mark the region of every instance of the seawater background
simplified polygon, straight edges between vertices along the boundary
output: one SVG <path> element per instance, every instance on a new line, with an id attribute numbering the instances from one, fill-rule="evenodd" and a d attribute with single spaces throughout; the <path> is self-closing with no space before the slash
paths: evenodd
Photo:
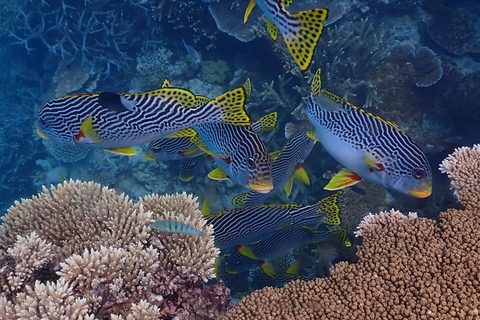
<path id="1" fill-rule="evenodd" d="M 248 102 L 247 109 L 254 121 L 269 112 L 279 111 L 278 131 L 261 134 L 269 151 L 278 150 L 285 141 L 283 130 L 285 123 L 299 120 L 304 97 L 309 93 L 309 81 L 317 68 L 323 68 L 323 86 L 355 104 L 396 123 L 406 131 L 426 153 L 434 173 L 434 192 L 428 199 L 410 199 L 364 183 L 358 186 L 364 191 L 348 193 L 346 211 L 360 215 L 393 207 L 406 211 L 418 211 L 420 215 L 434 217 L 443 209 L 456 205 L 446 177 L 437 172 L 438 163 L 456 147 L 479 143 L 480 115 L 478 85 L 480 81 L 480 9 L 477 1 L 357 1 L 296 1 L 289 10 L 294 11 L 318 7 L 330 8 L 330 15 L 309 72 L 303 75 L 294 64 L 281 38 L 275 43 L 268 36 L 263 18 L 256 7 L 246 26 L 242 22 L 247 0 L 205 3 L 201 1 L 88 1 L 71 5 L 59 0 L 21 2 L 5 0 L 0 11 L 0 93 L 0 141 L 2 148 L 0 164 L 0 214 L 6 213 L 8 207 L 21 198 L 29 198 L 41 191 L 41 186 L 59 183 L 62 175 L 69 179 L 93 180 L 128 194 L 134 199 L 152 192 L 161 194 L 185 191 L 210 200 L 214 211 L 231 208 L 230 199 L 245 190 L 228 182 L 209 180 L 205 175 L 215 167 L 212 160 L 202 173 L 189 182 L 178 181 L 179 163 L 148 162 L 142 155 L 145 146 L 135 147 L 141 152 L 133 157 L 118 156 L 99 149 L 65 148 L 40 139 L 35 131 L 36 114 L 43 103 L 55 97 L 69 93 L 91 91 L 138 92 L 157 89 L 166 77 L 172 84 L 212 98 L 241 84 L 250 77 L 255 88 Z M 270 203 L 313 203 L 330 194 L 323 190 L 329 172 L 337 172 L 337 165 L 318 143 L 304 165 L 313 183 L 309 186 L 295 185 L 291 197 L 280 195 L 271 198 Z M 202 63 L 193 63 L 181 42 L 181 36 L 202 55 Z M 428 54 L 418 55 L 420 48 L 428 48 Z"/>

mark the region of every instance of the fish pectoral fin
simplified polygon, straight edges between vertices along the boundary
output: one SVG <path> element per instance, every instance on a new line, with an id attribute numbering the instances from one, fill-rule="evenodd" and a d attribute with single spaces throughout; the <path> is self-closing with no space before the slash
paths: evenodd
<path id="1" fill-rule="evenodd" d="M 254 253 L 250 247 L 246 246 L 238 245 L 239 246 L 235 246 L 235 249 L 243 255 L 252 259 L 258 260 L 256 259 L 258 259 L 256 255 Z"/>
<path id="2" fill-rule="evenodd" d="M 242 194 L 240 194 L 236 196 L 232 199 L 232 203 L 235 207 L 240 208 L 244 206 L 245 199 L 246 199 L 251 192 L 252 191 L 249 191 Z"/>
<path id="3" fill-rule="evenodd" d="M 231 178 L 225 173 L 221 167 L 217 167 L 215 170 L 211 171 L 208 175 L 209 178 L 213 180 L 227 180 Z"/>
<path id="4" fill-rule="evenodd" d="M 256 1 L 255 0 L 251 0 L 250 3 L 249 3 L 244 16 L 244 23 L 246 23 L 247 19 L 255 5 L 256 5 Z"/>
<path id="5" fill-rule="evenodd" d="M 267 26 L 267 28 L 270 34 L 272 39 L 275 41 L 278 39 L 278 29 L 274 22 L 266 18 Z"/>
<path id="6" fill-rule="evenodd" d="M 292 56 L 302 71 L 306 71 L 309 67 L 311 63 L 315 48 L 323 31 L 323 21 L 327 18 L 328 10 L 321 8 L 311 10 L 298 12 L 289 15 L 289 21 L 293 20 L 297 21 L 296 27 L 284 27 L 281 31 L 288 48 Z M 308 47 L 304 45 L 308 43 Z"/>
<path id="7" fill-rule="evenodd" d="M 125 155 L 128 156 L 132 156 L 136 154 L 137 152 L 134 148 L 130 147 L 122 147 L 120 148 L 107 148 L 104 150 L 117 154 Z M 146 154 L 147 159 L 151 160 L 147 157 L 147 155 Z M 155 160 L 152 161 L 156 161 L 156 158 Z"/>
<path id="8" fill-rule="evenodd" d="M 299 181 L 307 185 L 310 185 L 310 181 L 307 173 L 301 163 L 298 163 L 296 167 L 296 169 L 293 176 L 295 180 Z"/>
<path id="9" fill-rule="evenodd" d="M 85 118 L 80 127 L 79 133 L 74 138 L 78 141 L 86 143 L 98 143 L 100 142 L 100 138 L 93 128 L 93 117 L 91 116 L 87 116 L 89 117 Z"/>
<path id="10" fill-rule="evenodd" d="M 361 177 L 345 168 L 344 168 L 338 172 L 329 182 L 324 188 L 326 190 L 335 191 L 333 190 L 338 190 L 354 185 L 362 180 Z"/>
<path id="11" fill-rule="evenodd" d="M 288 198 L 290 194 L 292 189 L 293 181 L 293 174 L 286 182 L 283 187 L 286 193 L 286 195 Z"/>
<path id="12" fill-rule="evenodd" d="M 278 112 L 273 112 L 264 116 L 252 124 L 252 130 L 256 133 L 270 131 L 272 131 L 276 129 L 276 125 L 278 118 Z"/>
<path id="13" fill-rule="evenodd" d="M 296 260 L 296 261 L 292 263 L 288 269 L 286 271 L 287 274 L 299 275 L 300 260 Z"/>
<path id="14" fill-rule="evenodd" d="M 369 154 L 365 154 L 365 161 L 369 166 L 374 168 L 378 170 L 379 171 L 384 171 L 385 169 L 385 167 L 380 163 L 376 163 L 373 158 Z"/>
<path id="15" fill-rule="evenodd" d="M 145 158 L 150 161 L 158 161 L 158 159 L 157 159 L 153 156 L 153 152 L 151 151 L 149 151 L 145 153 Z"/>

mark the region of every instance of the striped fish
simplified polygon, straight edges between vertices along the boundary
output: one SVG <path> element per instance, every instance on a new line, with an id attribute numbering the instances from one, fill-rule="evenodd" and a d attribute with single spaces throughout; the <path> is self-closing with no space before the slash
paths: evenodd
<path id="1" fill-rule="evenodd" d="M 183 181 L 189 181 L 195 176 L 199 173 L 204 166 L 208 155 L 204 153 L 201 154 L 194 157 L 188 157 L 181 160 L 179 179 Z"/>
<path id="2" fill-rule="evenodd" d="M 420 198 L 428 197 L 431 193 L 432 187 L 432 175 L 429 163 L 421 149 L 394 123 L 381 118 L 357 107 L 321 87 L 320 68 L 316 74 L 312 83 L 312 92 L 306 108 L 306 115 L 315 128 L 315 134 L 326 150 L 332 157 L 345 167 L 338 174 L 334 176 L 324 189 L 331 190 L 338 190 L 364 180 L 406 194 Z"/>
<path id="3" fill-rule="evenodd" d="M 74 94 L 54 99 L 46 103 L 40 110 L 38 114 L 37 131 L 41 136 L 67 146 L 80 146 L 104 148 L 116 153 L 132 154 L 136 153 L 130 146 L 140 144 L 171 135 L 179 130 L 203 123 L 225 123 L 237 125 L 251 125 L 250 120 L 244 109 L 246 96 L 244 88 L 240 87 L 226 93 L 202 106 L 196 106 L 197 98 L 187 90 L 172 88 L 164 88 L 145 93 L 121 94 L 105 92 L 99 93 Z"/>
<path id="4" fill-rule="evenodd" d="M 147 151 L 145 155 L 148 160 L 153 161 L 167 161 L 182 160 L 186 158 L 197 156 L 205 152 L 198 148 L 195 144 L 191 142 L 191 137 L 187 136 L 182 136 L 180 137 L 172 138 L 168 138 L 157 139 L 152 141 L 148 144 Z"/>
<path id="5" fill-rule="evenodd" d="M 251 126 L 235 126 L 227 124 L 217 123 L 211 123 L 191 127 L 198 133 L 198 136 L 192 137 L 192 141 L 201 149 L 213 157 L 219 167 L 208 175 L 211 179 L 220 180 L 229 179 L 234 183 L 238 184 L 250 190 L 260 193 L 269 193 L 273 188 L 271 170 L 272 160 L 266 149 L 265 145 L 257 133 L 266 130 L 272 130 L 275 126 L 276 120 L 279 115 L 275 112 L 263 117 Z"/>
<path id="6" fill-rule="evenodd" d="M 168 220 L 159 220 L 150 224 L 149 226 L 153 229 L 164 232 L 169 233 L 173 233 L 192 234 L 201 236 L 205 236 L 205 233 L 190 226 L 184 223 L 178 221 Z"/>
<path id="7" fill-rule="evenodd" d="M 209 224 L 214 224 L 215 245 L 220 249 L 229 249 L 238 245 L 261 240 L 269 236 L 272 232 L 306 219 L 314 219 L 316 223 L 322 223 L 330 225 L 340 225 L 340 219 L 339 217 L 340 207 L 337 202 L 340 192 L 326 198 L 314 204 L 305 206 L 288 204 L 280 205 L 267 205 L 252 207 L 239 208 L 211 214 L 205 216 Z"/>
<path id="8" fill-rule="evenodd" d="M 328 9 L 319 8 L 295 13 L 288 12 L 285 7 L 291 4 L 292 0 L 286 0 L 282 1 L 276 0 L 251 0 L 245 13 L 244 22 L 246 22 L 251 11 L 256 3 L 265 16 L 268 30 L 273 40 L 277 40 L 279 30 L 290 52 L 295 61 L 302 71 L 306 71 L 309 67 L 311 63 L 315 48 L 322 33 L 323 29 L 323 21 L 328 17 Z"/>
<path id="9" fill-rule="evenodd" d="M 272 171 L 273 190 L 268 193 L 258 193 L 249 191 L 233 198 L 232 202 L 236 207 L 257 206 L 265 202 L 265 200 L 283 188 L 284 188 L 288 196 L 291 192 L 293 180 L 295 178 L 309 185 L 309 178 L 305 171 L 301 165 L 310 153 L 315 143 L 315 139 L 311 138 L 310 130 L 306 129 L 302 129 L 295 132 L 287 141 L 281 150 L 273 155 Z"/>
<path id="10" fill-rule="evenodd" d="M 237 250 L 225 259 L 226 271 L 236 273 L 246 271 L 257 265 L 259 260 L 270 262 L 292 250 L 294 248 L 303 244 L 312 243 L 328 240 L 337 240 L 347 246 L 351 246 L 346 237 L 346 229 L 319 230 L 315 230 L 307 226 L 299 226 L 295 224 L 281 229 L 271 234 L 268 238 L 245 245 L 239 245 L 234 248 Z"/>

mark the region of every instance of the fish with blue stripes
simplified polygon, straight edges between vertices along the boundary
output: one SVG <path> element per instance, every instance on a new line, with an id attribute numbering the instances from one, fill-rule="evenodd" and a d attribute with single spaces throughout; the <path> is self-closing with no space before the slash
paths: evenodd
<path id="1" fill-rule="evenodd" d="M 340 225 L 340 220 L 339 216 L 340 210 L 340 206 L 337 201 L 341 191 L 324 199 L 314 204 L 305 206 L 288 204 L 278 205 L 265 205 L 253 207 L 238 208 L 214 213 L 203 212 L 208 224 L 213 224 L 214 228 L 215 242 L 215 246 L 222 250 L 233 248 L 238 245 L 247 244 L 253 241 L 258 241 L 268 237 L 274 232 L 300 221 L 306 222 L 310 219 L 316 223 L 322 223 L 330 225 Z"/>
<path id="2" fill-rule="evenodd" d="M 182 36 L 181 40 L 182 39 L 183 44 L 187 51 L 189 55 L 193 62 L 197 63 L 197 64 L 201 62 L 201 57 L 199 53 L 193 48 L 193 46 L 187 44 L 183 38 Z"/>
<path id="3" fill-rule="evenodd" d="M 402 129 L 392 122 L 359 108 L 330 92 L 321 88 L 320 69 L 318 69 L 312 82 L 310 95 L 305 112 L 309 120 L 315 128 L 315 135 L 329 154 L 344 167 L 341 171 L 332 178 L 324 189 L 331 190 L 338 190 L 355 184 L 363 180 L 418 198 L 424 198 L 430 196 L 432 191 L 432 173 L 428 160 L 423 152 Z"/>
<path id="4" fill-rule="evenodd" d="M 300 129 L 291 134 L 283 147 L 278 152 L 271 154 L 273 162 L 271 171 L 272 171 L 273 190 L 268 193 L 258 193 L 249 191 L 233 198 L 232 203 L 235 207 L 257 206 L 262 204 L 270 197 L 279 191 L 283 188 L 289 197 L 294 179 L 301 181 L 306 184 L 310 184 L 309 178 L 302 164 L 311 152 L 315 143 L 314 134 L 310 129 Z M 294 127 L 294 124 L 287 124 L 286 131 L 290 127 Z"/>
<path id="5" fill-rule="evenodd" d="M 132 155 L 137 152 L 130 146 L 140 144 L 171 135 L 180 130 L 196 125 L 207 123 L 220 123 L 244 126 L 250 126 L 251 122 L 244 109 L 246 96 L 244 87 L 240 87 L 232 90 L 201 106 L 197 106 L 197 97 L 188 90 L 173 88 L 165 88 L 143 93 L 121 94 L 107 92 L 95 93 L 73 94 L 54 99 L 46 103 L 40 110 L 37 117 L 37 131 L 40 136 L 65 146 L 78 146 L 102 148 L 121 154 Z"/>
<path id="6" fill-rule="evenodd" d="M 163 232 L 167 233 L 171 233 L 190 234 L 201 236 L 205 236 L 205 233 L 186 224 L 178 221 L 168 220 L 159 220 L 149 224 L 150 228 Z"/>
<path id="7" fill-rule="evenodd" d="M 151 161 L 169 161 L 182 160 L 189 157 L 194 157 L 204 153 L 198 146 L 191 142 L 191 136 L 182 136 L 180 137 L 172 138 L 166 137 L 168 138 L 157 139 L 150 142 L 147 147 L 147 151 L 145 155 L 146 158 Z"/>
<path id="8" fill-rule="evenodd" d="M 180 168 L 179 179 L 186 182 L 192 179 L 202 170 L 205 165 L 207 158 L 209 157 L 208 154 L 203 153 L 194 157 L 188 157 L 181 160 Z"/>
<path id="9" fill-rule="evenodd" d="M 309 68 L 316 47 L 323 30 L 323 21 L 327 19 L 329 9 L 319 8 L 295 13 L 291 13 L 285 9 L 293 1 L 289 0 L 280 1 L 278 0 L 251 0 L 245 13 L 244 22 L 246 22 L 250 13 L 256 3 L 264 15 L 266 19 L 268 30 L 273 40 L 277 40 L 279 31 L 283 37 L 290 53 L 301 70 L 305 71 Z"/>

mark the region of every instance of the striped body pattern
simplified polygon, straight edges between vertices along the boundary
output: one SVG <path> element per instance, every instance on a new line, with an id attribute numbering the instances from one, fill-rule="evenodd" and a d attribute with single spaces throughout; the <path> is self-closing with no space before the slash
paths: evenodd
<path id="1" fill-rule="evenodd" d="M 295 132 L 287 141 L 279 153 L 274 159 L 272 165 L 272 170 L 273 189 L 268 193 L 263 194 L 250 191 L 233 199 L 233 204 L 238 207 L 253 206 L 257 206 L 263 204 L 265 200 L 277 192 L 281 190 L 294 173 L 299 163 L 303 163 L 310 153 L 316 141 L 307 135 L 308 130 L 304 129 Z"/>
<path id="2" fill-rule="evenodd" d="M 355 175 L 364 180 L 391 189 L 420 198 L 426 197 L 431 194 L 432 180 L 431 168 L 426 157 L 420 148 L 395 124 L 352 105 L 330 92 L 323 89 L 319 95 L 309 97 L 306 109 L 306 115 L 315 128 L 315 134 L 326 150 L 332 157 Z"/>
<path id="3" fill-rule="evenodd" d="M 205 217 L 209 223 L 214 225 L 215 245 L 221 249 L 228 249 L 240 244 L 246 244 L 266 238 L 273 232 L 283 227 L 307 218 L 315 217 L 317 223 L 323 223 L 333 225 L 340 225 L 339 215 L 340 209 L 337 200 L 339 192 L 314 204 L 305 206 L 297 205 L 266 205 L 262 206 L 241 208 L 229 210 L 211 214 Z M 316 216 L 321 216 L 317 220 Z"/>
<path id="4" fill-rule="evenodd" d="M 186 90 L 173 88 L 164 88 L 155 91 L 137 94 L 119 94 L 106 92 L 86 94 L 74 94 L 51 100 L 42 107 L 38 114 L 38 128 L 40 133 L 47 138 L 64 145 L 71 146 L 83 146 L 105 148 L 120 148 L 143 143 L 167 136 L 185 128 L 198 124 L 213 122 L 223 122 L 244 125 L 250 125 L 248 117 L 244 112 L 245 93 L 243 88 L 237 88 L 213 100 L 204 106 L 194 107 L 196 99 L 192 93 Z M 89 128 L 90 133 L 80 128 L 84 125 Z"/>
<path id="5" fill-rule="evenodd" d="M 271 172 L 272 161 L 263 142 L 251 126 L 235 126 L 219 123 L 210 123 L 193 127 L 205 145 L 206 149 L 218 156 L 213 158 L 222 170 L 227 174 L 231 181 L 253 191 L 264 193 L 269 191 L 273 188 Z"/>
<path id="6" fill-rule="evenodd" d="M 149 143 L 147 150 L 147 158 L 162 161 L 167 161 L 182 160 L 190 157 L 194 157 L 204 152 L 191 142 L 191 138 L 187 136 L 188 137 L 179 137 L 171 138 L 157 139 Z"/>
<path id="7" fill-rule="evenodd" d="M 183 181 L 189 181 L 200 172 L 205 165 L 208 155 L 204 153 L 196 156 L 184 158 L 181 161 L 179 178 Z"/>

